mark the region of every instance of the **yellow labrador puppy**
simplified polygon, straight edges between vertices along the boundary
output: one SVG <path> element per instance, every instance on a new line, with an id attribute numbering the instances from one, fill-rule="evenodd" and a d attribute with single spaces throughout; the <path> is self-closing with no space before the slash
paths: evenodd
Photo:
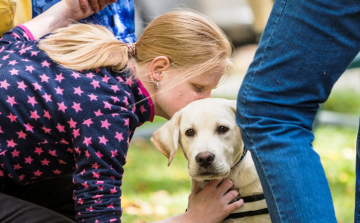
<path id="1" fill-rule="evenodd" d="M 231 179 L 234 184 L 234 188 L 239 190 L 240 195 L 244 200 L 245 204 L 240 208 L 226 218 L 223 222 L 260 223 L 267 223 L 271 222 L 263 192 L 250 152 L 245 149 L 241 137 L 240 130 L 235 121 L 236 101 L 217 98 L 210 98 L 193 102 L 173 115 L 174 116 L 154 133 L 151 140 L 158 150 L 164 154 L 168 159 L 168 166 L 171 163 L 176 153 L 179 143 L 188 161 L 188 168 L 192 183 L 192 187 L 197 181 L 202 188 L 211 180 L 216 179 Z"/>

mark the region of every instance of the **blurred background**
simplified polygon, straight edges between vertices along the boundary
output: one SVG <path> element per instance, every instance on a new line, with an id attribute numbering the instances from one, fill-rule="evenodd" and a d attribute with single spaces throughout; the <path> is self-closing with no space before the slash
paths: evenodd
<path id="1" fill-rule="evenodd" d="M 130 144 L 122 189 L 123 190 L 122 201 L 124 210 L 123 215 L 123 222 L 139 223 L 156 221 L 172 216 L 183 213 L 187 207 L 187 201 L 190 190 L 190 180 L 187 170 L 187 163 L 180 149 L 170 167 L 167 166 L 167 159 L 153 147 L 149 140 L 153 131 L 160 127 L 166 120 L 157 117 L 153 123 L 148 123 L 138 128 Z M 355 190 L 355 153 L 357 129 L 359 123 L 358 116 L 360 112 L 360 61 L 355 60 L 336 84 L 328 101 L 321 106 L 314 128 L 315 139 L 314 148 L 320 155 L 329 181 L 334 201 L 336 214 L 339 223 L 353 222 Z M 233 60 L 236 67 L 226 82 L 213 91 L 213 97 L 219 97 L 231 99 L 235 99 L 245 73 L 254 56 L 258 41 L 264 28 L 274 0 L 151 0 L 135 0 L 136 10 L 136 32 L 138 36 L 147 23 L 159 15 L 178 8 L 189 8 L 194 9 L 210 17 L 232 40 L 234 47 Z"/>

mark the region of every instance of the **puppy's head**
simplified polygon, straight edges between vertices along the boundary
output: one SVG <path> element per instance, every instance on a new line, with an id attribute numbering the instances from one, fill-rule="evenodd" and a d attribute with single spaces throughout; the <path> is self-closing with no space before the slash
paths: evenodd
<path id="1" fill-rule="evenodd" d="M 231 169 L 240 158 L 243 150 L 243 145 L 239 127 L 237 125 L 235 119 L 236 101 L 216 98 L 197 100 L 191 103 L 173 115 L 171 119 L 156 131 L 154 133 L 151 139 L 156 148 L 168 158 L 168 164 L 169 166 L 175 156 L 179 143 L 188 161 L 189 175 L 197 181 L 200 181 L 226 178 L 229 174 Z"/>

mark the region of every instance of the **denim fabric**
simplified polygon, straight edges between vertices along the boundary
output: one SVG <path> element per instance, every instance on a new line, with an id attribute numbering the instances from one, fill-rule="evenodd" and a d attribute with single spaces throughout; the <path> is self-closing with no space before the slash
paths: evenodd
<path id="1" fill-rule="evenodd" d="M 360 221 L 360 122 L 359 124 L 359 128 L 357 138 L 356 149 L 357 147 L 356 164 L 356 186 L 355 203 L 355 211 L 354 222 L 359 223 Z"/>
<path id="2" fill-rule="evenodd" d="M 245 145 L 251 152 L 264 189 L 272 221 L 276 223 L 284 222 L 303 223 L 332 223 L 336 221 L 332 199 L 327 179 L 318 154 L 313 150 L 312 143 L 314 138 L 312 127 L 319 104 L 326 101 L 334 84 L 349 65 L 360 50 L 360 0 L 344 0 L 276 0 L 267 25 L 261 39 L 254 59 L 244 79 L 238 95 L 237 114 L 237 122 L 241 129 Z M 356 212 L 358 213 L 360 204 L 358 199 Z M 357 213 L 356 219 L 360 220 Z"/>
<path id="3" fill-rule="evenodd" d="M 88 23 L 100 24 L 107 27 L 112 30 L 118 40 L 120 40 L 126 43 L 136 42 L 134 16 L 134 0 L 120 0 L 115 3 L 111 4 L 107 6 L 96 14 L 94 14 L 89 17 L 79 22 Z M 53 5 L 61 0 L 32 0 L 33 10 L 33 18 L 45 11 Z"/>

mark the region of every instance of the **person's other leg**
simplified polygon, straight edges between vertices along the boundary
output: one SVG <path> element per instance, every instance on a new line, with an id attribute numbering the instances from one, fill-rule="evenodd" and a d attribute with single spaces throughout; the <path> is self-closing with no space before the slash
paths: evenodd
<path id="1" fill-rule="evenodd" d="M 237 122 L 241 128 L 244 142 L 251 152 L 263 186 L 271 217 L 273 222 L 316 223 L 332 223 L 336 221 L 330 189 L 319 156 L 312 148 L 312 142 L 314 138 L 312 131 L 312 125 L 320 103 L 326 101 L 334 84 L 360 50 L 360 1 L 354 0 L 347 1 L 337 0 L 330 1 L 324 0 L 276 0 L 274 6 L 254 59 L 244 79 L 238 95 L 237 116 Z"/>
<path id="2" fill-rule="evenodd" d="M 18 185 L 14 183 L 9 179 L 4 179 L 4 184 L 5 186 L 2 192 L 6 194 L 40 206 L 44 207 L 60 214 L 74 221 L 75 221 L 75 207 L 74 202 L 72 196 L 75 189 L 75 184 L 72 183 L 72 176 L 65 176 L 63 177 L 55 178 L 39 181 L 32 184 L 26 185 Z"/>
<path id="3" fill-rule="evenodd" d="M 267 21 L 274 3 L 273 0 L 249 0 L 248 3 L 253 13 L 254 18 L 253 21 L 252 28 L 255 33 L 257 39 L 255 40 L 259 41 L 262 34 L 266 25 Z"/>
<path id="4" fill-rule="evenodd" d="M 70 219 L 55 212 L 45 208 L 29 202 L 25 201 L 15 197 L 10 196 L 1 192 L 0 193 L 0 222 L 3 223 L 50 223 L 48 222 L 55 223 L 71 223 L 75 222 Z"/>

